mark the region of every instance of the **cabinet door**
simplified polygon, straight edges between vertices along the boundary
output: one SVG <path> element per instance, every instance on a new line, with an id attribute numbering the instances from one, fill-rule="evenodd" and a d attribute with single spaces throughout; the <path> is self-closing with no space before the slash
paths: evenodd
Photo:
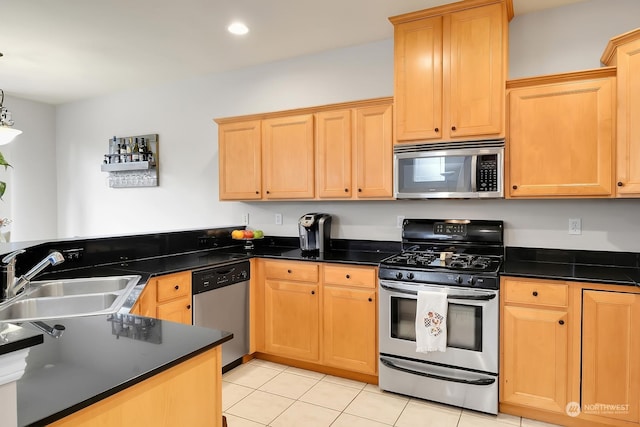
<path id="1" fill-rule="evenodd" d="M 640 337 L 637 328 L 640 323 L 640 295 L 636 294 L 587 290 L 583 292 L 582 368 L 582 412 L 593 413 L 605 417 L 639 423 L 640 399 Z M 602 412 L 597 405 L 615 405 L 616 410 Z"/>
<path id="2" fill-rule="evenodd" d="M 513 89 L 508 97 L 510 103 L 508 159 L 509 163 L 509 197 L 608 196 L 612 194 L 612 183 L 613 123 L 615 103 L 614 93 L 615 83 L 614 77 Z"/>
<path id="3" fill-rule="evenodd" d="M 270 119 L 262 121 L 263 160 L 265 199 L 283 199 L 314 198 L 314 149 L 313 114 L 295 116 Z"/>
<path id="4" fill-rule="evenodd" d="M 618 91 L 617 146 L 617 180 L 616 195 L 625 197 L 632 196 L 636 197 L 640 196 L 640 119 L 640 77 L 640 39 L 617 48 L 617 75 Z"/>
<path id="5" fill-rule="evenodd" d="M 357 176 L 356 181 L 357 187 L 356 198 L 393 198 L 393 152 L 392 129 L 392 105 L 384 105 L 356 109 L 355 119 L 356 163 L 355 169 Z"/>
<path id="6" fill-rule="evenodd" d="M 322 112 L 316 114 L 317 182 L 318 198 L 352 198 L 352 132 L 351 117 L 352 113 L 350 109 L 343 110 Z"/>
<path id="7" fill-rule="evenodd" d="M 567 311 L 513 306 L 504 306 L 501 343 L 503 348 L 503 356 L 501 378 L 501 402 L 519 404 L 564 414 L 567 401 L 568 363 L 568 336 Z"/>
<path id="8" fill-rule="evenodd" d="M 442 17 L 435 17 L 396 25 L 394 31 L 394 62 L 395 84 L 394 92 L 396 115 L 395 120 L 396 138 L 399 142 L 404 141 L 438 139 L 442 137 Z"/>
<path id="9" fill-rule="evenodd" d="M 219 125 L 218 137 L 219 153 L 219 200 L 248 200 L 261 198 L 262 171 L 261 164 L 261 129 L 259 120 Z"/>
<path id="10" fill-rule="evenodd" d="M 499 136 L 503 134 L 504 124 L 504 110 L 506 67 L 507 24 L 502 4 L 495 4 L 454 13 L 445 19 L 444 38 L 444 112 L 446 133 L 453 139 L 475 136 L 494 135 Z"/>
<path id="11" fill-rule="evenodd" d="M 156 309 L 156 318 L 169 321 L 191 325 L 192 321 L 191 298 L 182 298 L 167 302 L 157 304 Z"/>
<path id="12" fill-rule="evenodd" d="M 317 284 L 268 280 L 265 283 L 265 308 L 264 312 L 265 322 L 265 348 L 266 352 L 276 355 L 317 362 L 319 358 L 319 293 Z"/>
<path id="13" fill-rule="evenodd" d="M 375 375 L 377 371 L 377 341 L 376 294 L 375 290 L 352 289 L 326 285 L 323 289 L 323 363 L 328 366 Z"/>

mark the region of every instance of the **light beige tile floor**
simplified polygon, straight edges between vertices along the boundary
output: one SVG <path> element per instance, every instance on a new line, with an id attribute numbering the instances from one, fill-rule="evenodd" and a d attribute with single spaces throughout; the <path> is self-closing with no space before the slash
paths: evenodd
<path id="1" fill-rule="evenodd" d="M 308 371 L 255 359 L 223 375 L 223 409 L 229 427 L 384 427 L 392 426 L 403 427 L 547 427 L 552 425 L 503 414 L 493 416 L 381 391 L 377 386 Z"/>

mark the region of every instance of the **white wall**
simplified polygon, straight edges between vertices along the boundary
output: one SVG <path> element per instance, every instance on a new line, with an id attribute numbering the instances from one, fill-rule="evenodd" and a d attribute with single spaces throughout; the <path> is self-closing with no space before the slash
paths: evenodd
<path id="1" fill-rule="evenodd" d="M 333 237 L 381 240 L 400 240 L 395 216 L 443 218 L 447 217 L 501 219 L 506 222 L 507 245 L 606 250 L 640 251 L 639 200 L 572 200 L 523 201 L 501 200 L 473 201 L 301 202 L 218 202 L 217 130 L 212 118 L 246 114 L 392 95 L 392 40 L 378 42 L 165 85 L 117 94 L 58 107 L 56 128 L 58 179 L 58 229 L 60 237 L 105 235 L 147 231 L 183 229 L 205 226 L 239 224 L 242 213 L 250 213 L 250 226 L 264 229 L 267 234 L 296 236 L 296 221 L 304 212 L 325 211 L 334 214 Z M 511 76 L 521 76 L 597 67 L 602 50 L 611 36 L 634 28 L 630 18 L 640 16 L 637 0 L 595 0 L 562 8 L 518 17 L 511 24 Z M 160 186 L 156 188 L 126 189 L 108 189 L 100 165 L 109 137 L 158 132 L 160 140 Z M 569 217 L 582 217 L 583 235 L 569 236 L 567 232 Z M 274 225 L 273 213 L 283 213 L 284 225 Z"/>
<path id="2" fill-rule="evenodd" d="M 13 142 L 0 148 L 6 159 L 13 167 L 5 171 L 0 168 L 0 179 L 8 183 L 7 190 L 0 205 L 0 218 L 10 218 L 12 222 L 9 227 L 12 241 L 26 241 L 53 238 L 57 237 L 57 220 L 55 118 L 55 108 L 49 105 L 12 97 L 5 96 L 4 106 L 12 112 L 15 123 L 15 128 L 24 131 Z"/>

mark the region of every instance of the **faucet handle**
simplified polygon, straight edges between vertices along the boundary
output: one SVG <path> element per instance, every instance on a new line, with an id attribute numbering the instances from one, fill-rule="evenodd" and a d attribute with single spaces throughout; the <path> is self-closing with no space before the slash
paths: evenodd
<path id="1" fill-rule="evenodd" d="M 5 265 L 7 265 L 15 263 L 15 258 L 19 255 L 25 252 L 24 248 L 13 252 L 9 254 L 2 258 L 1 262 Z"/>

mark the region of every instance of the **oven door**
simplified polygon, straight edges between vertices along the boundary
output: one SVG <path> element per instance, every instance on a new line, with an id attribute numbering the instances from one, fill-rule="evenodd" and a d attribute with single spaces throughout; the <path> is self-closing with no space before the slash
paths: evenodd
<path id="1" fill-rule="evenodd" d="M 497 290 L 463 288 L 380 280 L 379 315 L 379 353 L 449 366 L 476 370 L 494 374 L 498 373 L 499 296 Z M 447 293 L 448 302 L 447 323 L 447 347 L 445 352 L 416 352 L 415 325 L 417 294 L 418 290 L 439 291 Z"/>

